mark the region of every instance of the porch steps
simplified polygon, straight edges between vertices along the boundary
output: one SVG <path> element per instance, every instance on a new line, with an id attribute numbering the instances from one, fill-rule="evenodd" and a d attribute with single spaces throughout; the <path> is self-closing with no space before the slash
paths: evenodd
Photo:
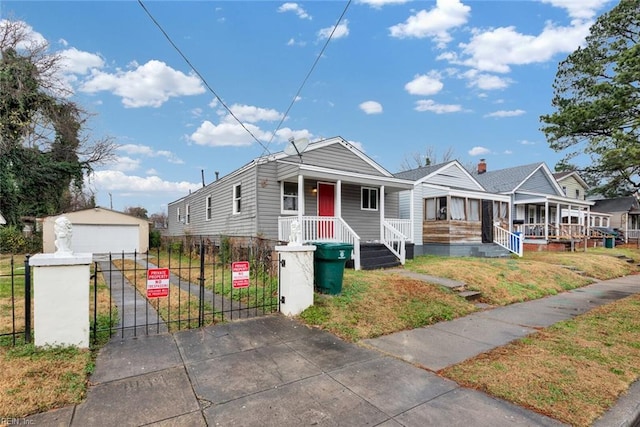
<path id="1" fill-rule="evenodd" d="M 401 275 L 410 278 L 423 281 L 441 286 L 447 288 L 461 297 L 469 301 L 476 300 L 482 296 L 481 292 L 468 290 L 465 283 L 450 279 L 412 272 L 404 269 L 392 269 L 384 271 L 387 273 L 392 273 Z"/>
<path id="2" fill-rule="evenodd" d="M 378 243 L 362 243 L 360 247 L 360 262 L 362 270 L 384 269 L 397 267 L 401 265 L 400 261 L 384 244 Z"/>

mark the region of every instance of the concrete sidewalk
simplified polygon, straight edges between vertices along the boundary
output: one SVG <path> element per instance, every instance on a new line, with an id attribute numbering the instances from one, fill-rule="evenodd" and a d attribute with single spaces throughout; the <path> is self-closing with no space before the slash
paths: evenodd
<path id="1" fill-rule="evenodd" d="M 365 341 L 360 345 L 347 343 L 326 332 L 310 328 L 278 314 L 176 333 L 146 336 L 122 341 L 115 339 L 100 351 L 86 401 L 78 405 L 28 417 L 36 425 L 87 426 L 115 425 L 132 426 L 152 425 L 157 426 L 207 425 L 260 426 L 338 425 L 427 426 L 562 425 L 556 421 L 476 391 L 463 388 L 433 372 L 564 319 L 573 317 L 599 305 L 640 292 L 640 276 L 631 276 L 599 283 L 549 298 L 485 311 L 452 321 Z M 600 425 L 630 425 L 640 411 L 640 386 L 636 385 L 599 421 Z"/>

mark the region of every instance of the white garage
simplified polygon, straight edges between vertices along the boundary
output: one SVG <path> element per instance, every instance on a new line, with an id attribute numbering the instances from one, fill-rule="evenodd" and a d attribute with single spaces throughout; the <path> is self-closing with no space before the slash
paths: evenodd
<path id="1" fill-rule="evenodd" d="M 144 252 L 148 251 L 149 224 L 146 220 L 104 208 L 93 208 L 45 218 L 43 224 L 43 252 L 48 253 L 56 252 L 55 241 L 54 224 L 56 219 L 62 216 L 67 217 L 72 224 L 71 250 L 76 253 L 121 253 Z"/>

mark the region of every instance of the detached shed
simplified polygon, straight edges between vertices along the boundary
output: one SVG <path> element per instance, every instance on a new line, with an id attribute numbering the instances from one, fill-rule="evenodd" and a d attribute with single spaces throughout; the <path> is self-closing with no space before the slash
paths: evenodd
<path id="1" fill-rule="evenodd" d="M 149 233 L 149 224 L 147 220 L 139 218 L 116 211 L 98 207 L 63 214 L 55 216 L 45 217 L 43 224 L 43 252 L 52 253 L 56 251 L 55 242 L 54 224 L 57 218 L 64 216 L 68 218 L 72 224 L 72 251 L 78 253 L 99 253 L 144 252 L 148 251 Z"/>

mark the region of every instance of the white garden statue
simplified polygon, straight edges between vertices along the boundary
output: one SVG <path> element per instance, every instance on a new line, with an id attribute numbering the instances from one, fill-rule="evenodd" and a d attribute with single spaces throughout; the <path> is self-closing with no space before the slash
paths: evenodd
<path id="1" fill-rule="evenodd" d="M 298 221 L 297 220 L 293 220 L 291 224 L 291 228 L 290 233 L 288 246 L 301 246 L 302 244 L 302 234 L 300 225 Z"/>
<path id="2" fill-rule="evenodd" d="M 70 221 L 67 217 L 63 216 L 56 219 L 54 225 L 54 231 L 56 239 L 55 242 L 56 251 L 55 254 L 57 256 L 65 256 L 72 255 L 71 243 L 72 235 L 72 225 Z"/>

